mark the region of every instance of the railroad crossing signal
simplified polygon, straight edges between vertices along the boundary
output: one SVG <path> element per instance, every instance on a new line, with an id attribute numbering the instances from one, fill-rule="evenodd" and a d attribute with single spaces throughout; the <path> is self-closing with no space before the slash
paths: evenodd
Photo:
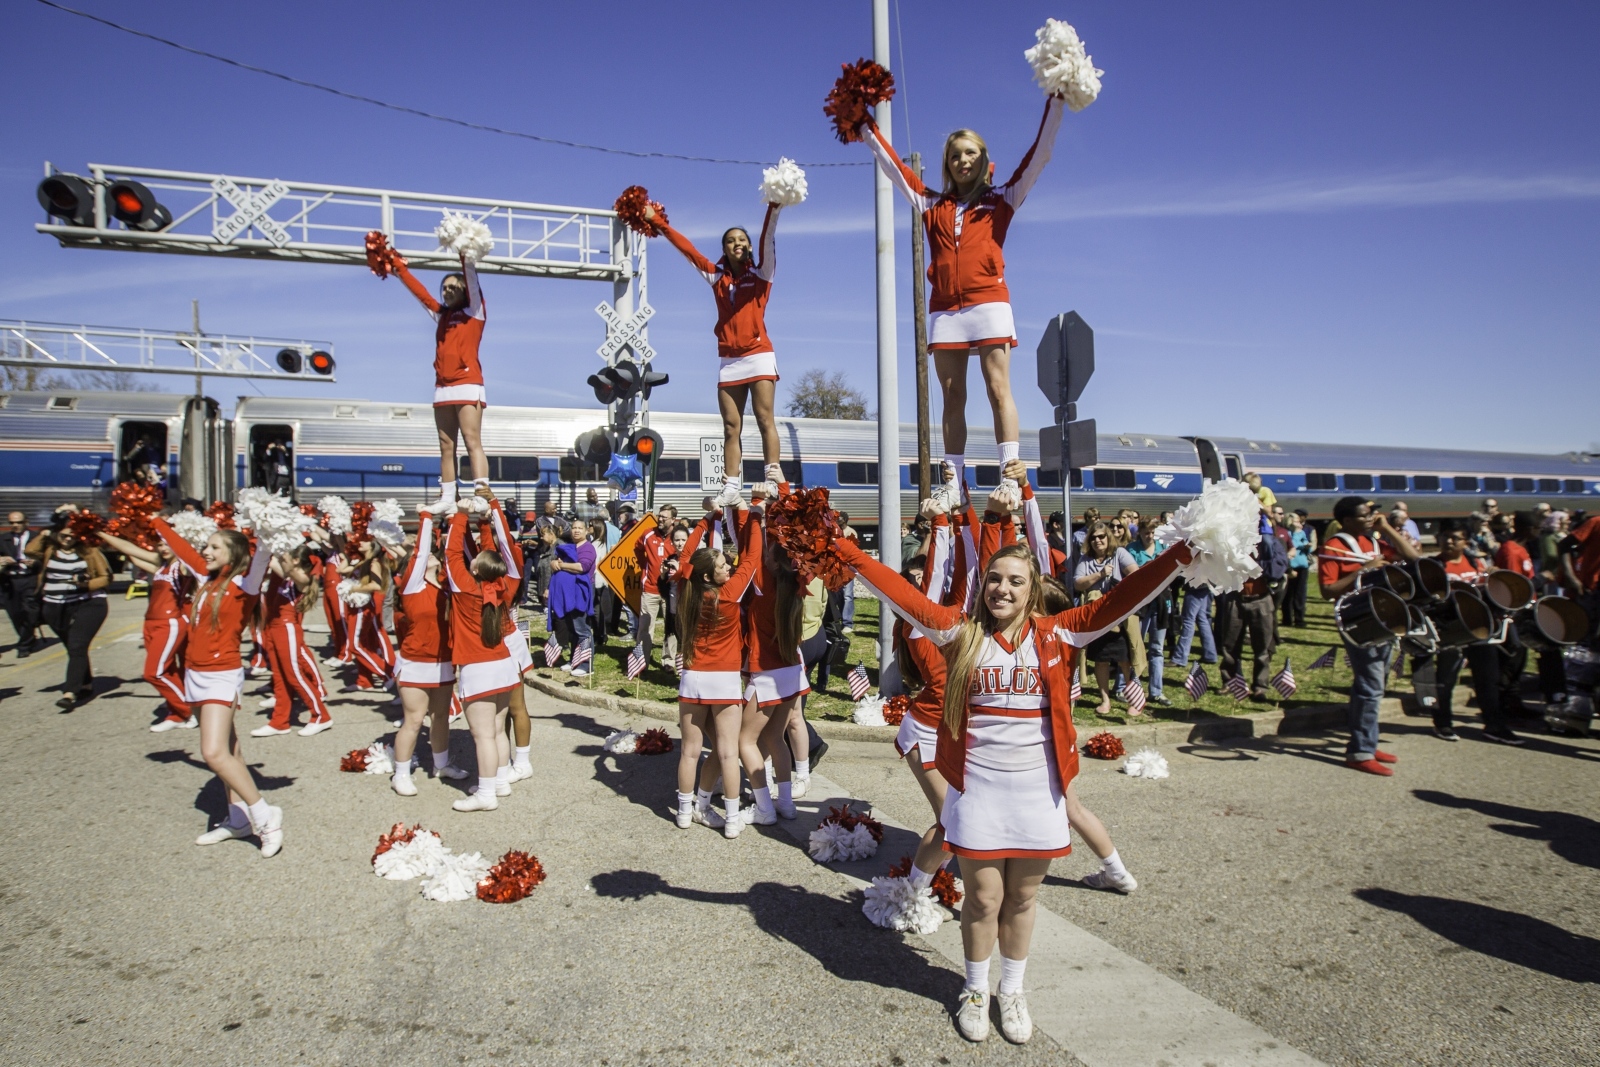
<path id="1" fill-rule="evenodd" d="M 218 218 L 213 227 L 213 234 L 220 243 L 228 244 L 252 226 L 276 246 L 281 248 L 291 243 L 290 235 L 266 213 L 290 192 L 288 185 L 280 180 L 267 184 L 258 194 L 241 191 L 229 177 L 221 176 L 211 182 L 212 189 L 236 210 L 230 215 Z"/>
<path id="2" fill-rule="evenodd" d="M 602 302 L 596 306 L 596 313 L 605 321 L 607 328 L 607 338 L 597 350 L 597 354 L 609 363 L 625 349 L 630 349 L 641 361 L 648 363 L 656 354 L 643 336 L 644 327 L 656 311 L 651 305 L 643 304 L 630 315 L 623 317 L 610 303 Z"/>

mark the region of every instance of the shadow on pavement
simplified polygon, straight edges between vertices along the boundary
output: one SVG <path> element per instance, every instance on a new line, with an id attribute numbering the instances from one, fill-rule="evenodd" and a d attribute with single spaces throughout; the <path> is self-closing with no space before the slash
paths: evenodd
<path id="1" fill-rule="evenodd" d="M 1436 934 L 1467 949 L 1571 982 L 1600 983 L 1600 940 L 1573 933 L 1534 917 L 1470 902 L 1423 895 L 1411 895 L 1378 888 L 1356 889 L 1352 895 L 1374 906 L 1405 914 Z"/>
<path id="2" fill-rule="evenodd" d="M 747 907 L 760 930 L 790 943 L 815 958 L 829 973 L 838 979 L 896 988 L 943 1005 L 958 993 L 962 976 L 932 965 L 897 934 L 880 934 L 861 913 L 858 893 L 843 900 L 772 882 L 757 882 L 747 892 L 714 892 L 673 886 L 654 872 L 622 870 L 595 875 L 590 881 L 599 897 L 638 901 L 648 896 L 663 895 L 701 903 Z"/>
<path id="3" fill-rule="evenodd" d="M 168 764 L 185 764 L 202 772 L 209 777 L 196 795 L 194 808 L 205 813 L 213 820 L 219 820 L 226 815 L 228 806 L 225 788 L 202 759 L 183 749 L 170 749 L 146 753 L 145 758 L 153 762 Z M 264 793 L 272 792 L 292 786 L 296 781 L 295 777 L 261 774 L 261 764 L 248 764 L 253 780 L 258 790 Z"/>
<path id="4" fill-rule="evenodd" d="M 1413 795 L 1425 802 L 1451 808 L 1474 811 L 1492 818 L 1508 820 L 1525 825 L 1493 825 L 1492 829 L 1508 835 L 1526 839 L 1548 841 L 1552 852 L 1570 862 L 1593 868 L 1600 868 L 1600 822 L 1583 816 L 1561 811 L 1543 811 L 1491 801 L 1468 798 L 1434 790 L 1413 790 Z"/>

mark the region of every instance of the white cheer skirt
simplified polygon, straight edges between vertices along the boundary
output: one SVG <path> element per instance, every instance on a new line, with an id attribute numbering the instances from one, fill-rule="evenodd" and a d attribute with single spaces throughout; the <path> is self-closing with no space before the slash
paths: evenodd
<path id="1" fill-rule="evenodd" d="M 480 384 L 463 384 L 451 386 L 436 386 L 433 402 L 434 406 L 470 405 L 482 407 L 487 407 L 487 397 L 485 385 Z"/>
<path id="2" fill-rule="evenodd" d="M 1047 719 L 1026 719 L 974 714 L 969 716 L 963 790 L 949 788 L 940 821 L 945 831 L 945 848 L 957 855 L 975 859 L 1046 858 L 1068 855 L 1071 850 L 1070 825 Z"/>
<path id="3" fill-rule="evenodd" d="M 434 688 L 452 684 L 455 679 L 455 666 L 449 662 L 415 661 L 397 655 L 396 664 L 396 677 L 399 685 L 404 686 L 426 688 Z"/>
<path id="4" fill-rule="evenodd" d="M 934 767 L 937 744 L 937 730 L 922 723 L 908 712 L 902 720 L 895 741 L 895 746 L 900 756 L 905 757 L 914 749 L 918 751 L 921 764 L 926 769 Z"/>
<path id="5" fill-rule="evenodd" d="M 485 662 L 456 665 L 459 698 L 464 704 L 476 700 L 486 699 L 515 689 L 521 683 L 520 674 L 514 662 L 509 657 Z"/>
<path id="6" fill-rule="evenodd" d="M 930 350 L 948 350 L 965 351 L 980 346 L 1004 344 L 1016 346 L 1013 312 L 1008 301 L 997 301 L 971 305 L 954 311 L 931 311 L 928 315 L 929 331 L 928 346 Z"/>
<path id="7" fill-rule="evenodd" d="M 766 380 L 777 381 L 779 378 L 774 351 L 768 351 L 739 357 L 720 357 L 719 388 L 747 384 L 757 381 Z"/>
<path id="8" fill-rule="evenodd" d="M 191 704 L 216 703 L 232 705 L 239 697 L 245 678 L 245 671 L 242 667 L 232 670 L 210 671 L 191 669 L 185 670 L 185 700 Z"/>
<path id="9" fill-rule="evenodd" d="M 511 658 L 516 667 L 519 676 L 527 671 L 532 669 L 534 665 L 527 638 L 520 628 L 514 626 L 507 634 L 504 641 L 511 653 Z"/>
<path id="10" fill-rule="evenodd" d="M 742 672 L 734 671 L 707 671 L 685 670 L 680 677 L 679 695 L 681 703 L 696 703 L 720 706 L 743 703 L 745 691 Z"/>
<path id="11" fill-rule="evenodd" d="M 744 693 L 744 700 L 755 698 L 759 707 L 770 707 L 797 696 L 810 693 L 804 664 L 795 664 L 774 670 L 751 672 Z"/>

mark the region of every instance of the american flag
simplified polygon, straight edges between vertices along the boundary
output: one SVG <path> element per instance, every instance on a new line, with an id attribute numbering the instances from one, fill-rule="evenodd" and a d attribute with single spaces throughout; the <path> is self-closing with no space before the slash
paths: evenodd
<path id="1" fill-rule="evenodd" d="M 682 653 L 680 652 L 675 654 L 673 663 L 675 672 L 681 675 L 684 668 L 684 659 Z"/>
<path id="2" fill-rule="evenodd" d="M 1125 696 L 1128 706 L 1128 714 L 1135 715 L 1142 713 L 1146 705 L 1146 693 L 1138 677 L 1131 677 L 1126 681 L 1124 689 Z"/>
<path id="3" fill-rule="evenodd" d="M 1250 692 L 1249 684 L 1244 680 L 1242 674 L 1236 674 L 1226 678 L 1223 688 L 1239 702 L 1249 696 Z"/>
<path id="4" fill-rule="evenodd" d="M 592 646 L 580 643 L 574 650 L 571 657 L 571 665 L 575 668 L 589 662 L 592 658 Z"/>
<path id="5" fill-rule="evenodd" d="M 860 701 L 870 692 L 870 681 L 864 664 L 857 664 L 849 673 L 847 677 L 852 701 Z"/>
<path id="6" fill-rule="evenodd" d="M 645 670 L 647 660 L 642 641 L 631 649 L 628 656 L 626 667 L 626 675 L 629 680 L 635 679 Z"/>
<path id="7" fill-rule="evenodd" d="M 554 667 L 559 661 L 561 654 L 560 645 L 555 635 L 551 633 L 544 647 L 543 652 L 548 667 Z"/>
<path id="8" fill-rule="evenodd" d="M 1397 652 L 1390 673 L 1394 676 L 1403 676 L 1404 652 Z"/>
<path id="9" fill-rule="evenodd" d="M 1071 684 L 1070 695 L 1070 700 L 1075 703 L 1082 697 L 1082 687 L 1076 672 L 1074 672 Z"/>
<path id="10" fill-rule="evenodd" d="M 1311 670 L 1327 669 L 1335 666 L 1336 654 L 1336 649 L 1329 649 L 1309 665 Z"/>
<path id="11" fill-rule="evenodd" d="M 1192 700 L 1197 701 L 1206 693 L 1209 687 L 1209 679 L 1201 666 L 1197 663 L 1184 681 L 1184 689 L 1190 695 Z"/>
<path id="12" fill-rule="evenodd" d="M 1282 670 L 1272 677 L 1272 686 L 1285 698 L 1292 697 L 1298 689 L 1292 670 L 1292 662 L 1286 658 L 1285 664 Z"/>

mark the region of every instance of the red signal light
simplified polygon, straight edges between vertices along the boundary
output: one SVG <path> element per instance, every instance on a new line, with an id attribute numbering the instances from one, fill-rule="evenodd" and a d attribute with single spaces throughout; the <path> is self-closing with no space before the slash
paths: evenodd
<path id="1" fill-rule="evenodd" d="M 335 362 L 330 353 L 321 350 L 312 352 L 307 361 L 310 369 L 315 373 L 322 375 L 331 375 L 335 368 Z"/>
<path id="2" fill-rule="evenodd" d="M 638 455 L 642 458 L 648 458 L 653 455 L 655 448 L 655 443 L 653 438 L 646 436 L 638 439 L 636 443 L 636 450 Z"/>
<path id="3" fill-rule="evenodd" d="M 118 209 L 129 214 L 138 214 L 144 209 L 144 205 L 139 197 L 130 189 L 123 187 L 117 189 L 115 193 L 115 202 Z"/>

